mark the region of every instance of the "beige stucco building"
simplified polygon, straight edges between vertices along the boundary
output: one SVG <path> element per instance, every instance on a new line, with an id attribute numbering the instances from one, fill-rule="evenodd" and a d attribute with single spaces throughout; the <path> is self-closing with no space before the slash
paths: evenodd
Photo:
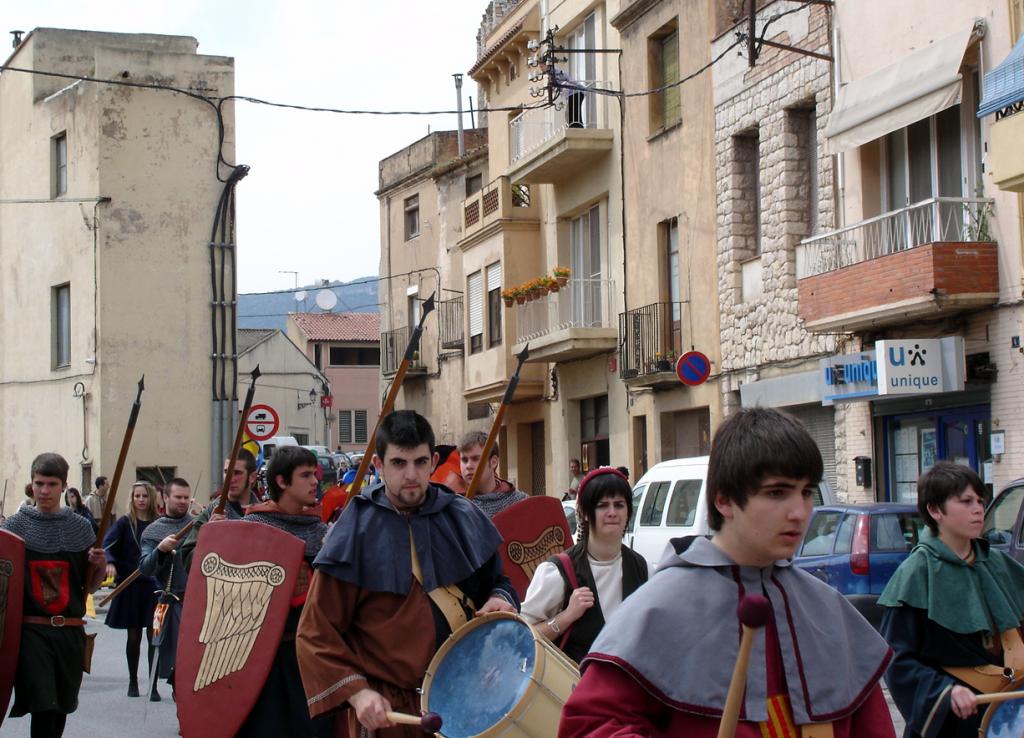
<path id="1" fill-rule="evenodd" d="M 222 186 L 216 177 L 218 149 L 217 121 L 211 104 L 192 96 L 125 85 L 136 83 L 172 86 L 198 94 L 229 95 L 233 92 L 233 59 L 197 54 L 198 41 L 189 37 L 85 32 L 40 28 L 27 35 L 8 60 L 10 67 L 120 81 L 117 85 L 5 70 L 0 77 L 0 272 L 0 415 L 0 465 L 9 484 L 7 513 L 18 503 L 34 455 L 57 450 L 71 462 L 70 485 L 88 488 L 97 474 L 112 474 L 138 381 L 145 374 L 143 405 L 124 473 L 124 481 L 171 474 L 209 479 L 211 451 L 211 385 L 210 230 Z M 234 124 L 232 106 L 225 106 L 223 157 L 233 162 Z"/>

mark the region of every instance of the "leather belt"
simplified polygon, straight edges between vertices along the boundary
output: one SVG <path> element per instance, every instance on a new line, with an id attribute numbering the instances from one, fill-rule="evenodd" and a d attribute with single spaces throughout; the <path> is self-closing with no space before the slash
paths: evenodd
<path id="1" fill-rule="evenodd" d="M 60 628 L 63 627 L 83 627 L 85 624 L 85 620 L 80 618 L 70 618 L 60 615 L 50 617 L 34 616 L 22 616 L 22 623 L 26 624 L 43 625 Z"/>

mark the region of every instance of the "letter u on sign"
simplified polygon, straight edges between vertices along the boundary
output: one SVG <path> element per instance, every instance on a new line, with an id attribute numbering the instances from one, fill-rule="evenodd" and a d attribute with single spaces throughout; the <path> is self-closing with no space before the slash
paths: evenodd
<path id="1" fill-rule="evenodd" d="M 893 366 L 901 366 L 906 363 L 905 352 L 903 347 L 889 347 L 889 363 Z"/>

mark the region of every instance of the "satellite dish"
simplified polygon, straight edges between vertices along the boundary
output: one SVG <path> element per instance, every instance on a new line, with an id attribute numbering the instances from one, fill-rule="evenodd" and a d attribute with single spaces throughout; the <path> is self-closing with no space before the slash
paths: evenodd
<path id="1" fill-rule="evenodd" d="M 326 311 L 330 311 L 337 303 L 338 299 L 335 293 L 328 289 L 322 289 L 316 293 L 315 302 L 318 307 Z"/>
<path id="2" fill-rule="evenodd" d="M 300 290 L 294 294 L 295 299 L 297 302 L 301 302 L 305 300 L 307 296 L 306 290 Z"/>

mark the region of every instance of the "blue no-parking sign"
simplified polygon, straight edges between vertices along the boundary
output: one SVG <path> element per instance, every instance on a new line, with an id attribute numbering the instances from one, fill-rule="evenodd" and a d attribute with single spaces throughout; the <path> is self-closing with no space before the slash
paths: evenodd
<path id="1" fill-rule="evenodd" d="M 711 363 L 706 355 L 698 351 L 690 351 L 681 355 L 677 361 L 675 371 L 680 381 L 687 386 L 697 386 L 704 383 L 710 375 Z"/>

